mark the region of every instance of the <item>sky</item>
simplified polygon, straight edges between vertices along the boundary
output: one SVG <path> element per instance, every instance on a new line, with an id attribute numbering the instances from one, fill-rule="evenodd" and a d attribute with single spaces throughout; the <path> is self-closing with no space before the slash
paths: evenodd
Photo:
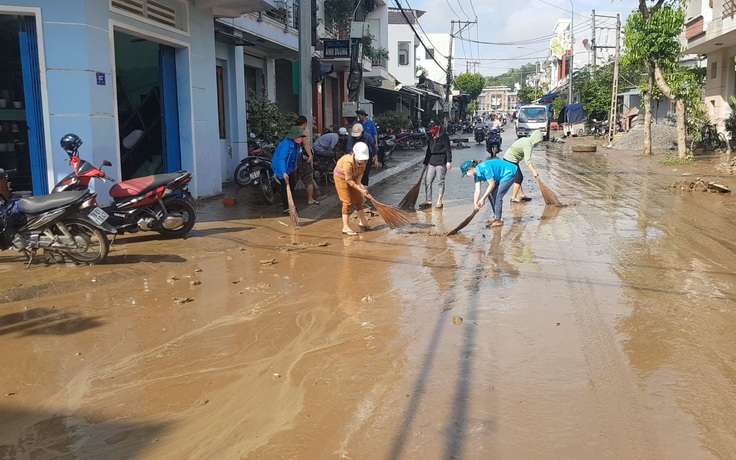
<path id="1" fill-rule="evenodd" d="M 560 19 L 570 19 L 572 11 L 576 44 L 585 38 L 592 38 L 591 11 L 595 10 L 597 14 L 621 13 L 623 27 L 629 13 L 638 6 L 638 1 L 628 0 L 571 0 L 554 0 L 385 0 L 389 6 L 396 7 L 396 1 L 400 1 L 402 6 L 427 11 L 418 21 L 425 33 L 450 33 L 450 20 L 473 20 L 477 17 L 478 24 L 456 35 L 454 67 L 457 73 L 464 72 L 468 67 L 467 62 L 474 61 L 481 62 L 469 68 L 486 76 L 502 74 L 512 68 L 517 68 L 526 63 L 534 63 L 538 56 L 541 62 L 548 55 L 549 41 L 556 22 Z M 596 28 L 602 33 L 607 33 L 601 27 L 615 27 L 615 19 L 596 18 Z M 485 42 L 508 43 L 507 45 L 493 45 L 474 43 L 460 39 L 460 35 L 465 39 Z M 447 50 L 441 50 L 446 56 Z"/>

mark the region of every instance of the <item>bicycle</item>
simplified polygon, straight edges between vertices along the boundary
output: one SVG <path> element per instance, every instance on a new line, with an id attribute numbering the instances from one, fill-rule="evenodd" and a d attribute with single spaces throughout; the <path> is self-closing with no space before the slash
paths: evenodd
<path id="1" fill-rule="evenodd" d="M 714 150 L 718 149 L 726 153 L 728 146 L 728 142 L 724 134 L 725 133 L 718 133 L 715 126 L 711 124 L 706 124 L 700 128 L 700 141 L 694 137 L 690 145 L 690 151 L 693 152 L 698 148 L 702 148 L 706 150 Z"/>

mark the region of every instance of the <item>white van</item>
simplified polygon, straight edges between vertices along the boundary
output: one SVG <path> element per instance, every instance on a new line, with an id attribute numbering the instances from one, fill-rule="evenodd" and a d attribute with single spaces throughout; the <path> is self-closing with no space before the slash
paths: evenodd
<path id="1" fill-rule="evenodd" d="M 517 137 L 525 137 L 530 136 L 533 131 L 538 130 L 542 132 L 545 141 L 549 140 L 550 133 L 549 129 L 550 121 L 550 113 L 547 105 L 524 105 L 519 108 L 516 120 L 516 133 Z"/>

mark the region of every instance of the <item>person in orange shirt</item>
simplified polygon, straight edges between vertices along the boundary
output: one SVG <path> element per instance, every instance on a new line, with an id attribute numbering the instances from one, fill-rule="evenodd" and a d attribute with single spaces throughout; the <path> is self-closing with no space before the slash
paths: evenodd
<path id="1" fill-rule="evenodd" d="M 335 181 L 335 186 L 339 197 L 342 203 L 342 233 L 346 235 L 353 236 L 358 234 L 349 227 L 349 217 L 351 204 L 354 207 L 358 214 L 361 230 L 366 231 L 371 230 L 366 221 L 363 203 L 367 194 L 367 188 L 360 183 L 370 157 L 368 144 L 361 142 L 357 142 L 349 153 L 341 157 L 338 161 L 333 173 Z"/>

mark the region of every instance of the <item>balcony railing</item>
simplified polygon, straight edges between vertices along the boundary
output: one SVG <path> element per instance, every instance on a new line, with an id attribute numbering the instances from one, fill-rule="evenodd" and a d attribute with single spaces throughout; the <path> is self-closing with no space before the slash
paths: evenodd
<path id="1" fill-rule="evenodd" d="M 382 58 L 372 58 L 372 66 L 375 67 L 381 67 L 385 69 L 388 69 L 388 61 L 386 58 L 380 57 Z"/>

